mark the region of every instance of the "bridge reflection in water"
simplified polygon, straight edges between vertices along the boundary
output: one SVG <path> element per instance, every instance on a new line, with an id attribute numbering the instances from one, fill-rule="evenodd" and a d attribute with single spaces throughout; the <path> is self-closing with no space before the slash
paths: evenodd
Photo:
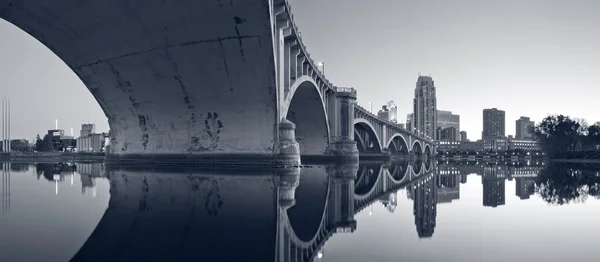
<path id="1" fill-rule="evenodd" d="M 298 169 L 286 169 L 263 171 L 248 171 L 243 174 L 189 170 L 154 169 L 150 170 L 109 167 L 96 168 L 102 164 L 76 164 L 79 169 L 100 172 L 109 179 L 111 196 L 107 210 L 96 228 L 71 261 L 188 261 L 194 259 L 209 261 L 312 261 L 319 256 L 326 241 L 337 233 L 352 233 L 358 226 L 353 216 L 381 198 L 392 210 L 395 206 L 395 194 L 400 188 L 409 187 L 415 196 L 428 195 L 420 192 L 431 177 L 434 163 L 428 162 L 367 163 L 344 165 L 316 166 Z M 421 213 L 415 204 L 415 214 Z M 85 174 L 95 178 L 99 174 Z"/>

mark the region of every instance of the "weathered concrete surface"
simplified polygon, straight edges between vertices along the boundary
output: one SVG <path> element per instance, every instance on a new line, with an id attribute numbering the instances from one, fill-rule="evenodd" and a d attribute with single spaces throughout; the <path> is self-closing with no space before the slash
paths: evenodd
<path id="1" fill-rule="evenodd" d="M 108 209 L 94 231 L 72 261 L 267 261 L 275 259 L 275 251 L 277 227 L 277 211 L 278 185 L 277 178 L 271 175 L 259 176 L 203 175 L 162 172 L 153 172 L 122 170 L 109 170 L 111 196 Z"/>
<path id="2" fill-rule="evenodd" d="M 230 1 L 168 1 L 158 0 L 116 1 L 36 0 L 22 1 L 0 0 L 0 17 L 14 24 L 43 43 L 65 62 L 81 79 L 94 96 L 108 117 L 112 135 L 110 155 L 182 154 L 261 154 L 272 155 L 276 153 L 278 117 L 278 108 L 270 11 L 268 1 L 260 0 Z"/>

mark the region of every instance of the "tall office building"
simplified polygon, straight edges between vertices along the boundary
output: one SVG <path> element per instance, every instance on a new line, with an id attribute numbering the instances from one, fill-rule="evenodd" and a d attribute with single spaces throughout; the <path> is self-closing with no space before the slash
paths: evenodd
<path id="1" fill-rule="evenodd" d="M 406 130 L 410 131 L 411 132 L 415 131 L 414 130 L 414 126 L 412 125 L 413 121 L 413 114 L 411 113 L 412 114 L 407 114 L 406 123 L 406 127 L 405 125 Z"/>
<path id="2" fill-rule="evenodd" d="M 496 109 L 495 107 L 490 109 L 483 109 L 483 124 L 482 139 L 497 137 L 505 137 L 505 111 Z"/>
<path id="3" fill-rule="evenodd" d="M 413 104 L 413 129 L 416 129 L 417 133 L 431 138 L 435 138 L 437 129 L 437 119 L 436 90 L 433 79 L 428 76 L 419 76 L 416 84 L 415 93 Z"/>
<path id="4" fill-rule="evenodd" d="M 465 131 L 461 131 L 460 134 L 460 141 L 468 141 L 467 132 Z"/>
<path id="5" fill-rule="evenodd" d="M 515 135 L 516 139 L 526 139 L 531 138 L 533 137 L 531 133 L 528 131 L 529 127 L 533 127 L 534 126 L 534 122 L 529 119 L 531 118 L 522 116 L 521 115 L 520 119 L 516 120 L 516 130 Z"/>
<path id="6" fill-rule="evenodd" d="M 456 133 L 449 137 L 456 138 L 460 138 L 460 115 L 454 114 L 450 111 L 437 110 L 437 123 L 436 135 L 435 139 L 438 140 L 455 141 L 458 139 L 450 140 L 448 138 L 444 139 L 437 134 L 438 132 L 442 132 L 448 128 L 453 127 Z"/>

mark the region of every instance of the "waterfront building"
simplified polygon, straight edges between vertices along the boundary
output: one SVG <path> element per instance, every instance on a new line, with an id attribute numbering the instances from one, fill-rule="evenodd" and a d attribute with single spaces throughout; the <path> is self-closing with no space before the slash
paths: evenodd
<path id="1" fill-rule="evenodd" d="M 533 128 L 534 124 L 535 123 L 529 119 L 531 118 L 522 116 L 517 120 L 516 121 L 516 126 L 515 135 L 516 139 L 529 139 L 533 138 L 533 136 L 529 131 L 530 128 Z"/>
<path id="2" fill-rule="evenodd" d="M 511 150 L 518 150 L 516 149 L 527 151 L 539 151 L 541 150 L 539 142 L 535 140 L 529 139 L 509 139 L 508 149 Z"/>
<path id="3" fill-rule="evenodd" d="M 78 138 L 76 143 L 78 152 L 92 152 L 96 153 L 104 151 L 105 139 L 106 135 L 101 133 L 95 133 L 95 124 L 83 124 L 80 133 L 80 137 Z"/>
<path id="4" fill-rule="evenodd" d="M 505 137 L 488 137 L 484 139 L 483 140 L 483 147 L 484 151 L 489 151 L 498 152 L 505 151 L 509 149 L 509 139 Z"/>
<path id="5" fill-rule="evenodd" d="M 435 138 L 437 127 L 437 111 L 436 90 L 433 79 L 428 76 L 419 76 L 417 80 L 414 96 L 413 105 L 413 119 L 412 124 L 417 134 L 430 138 Z"/>
<path id="6" fill-rule="evenodd" d="M 496 109 L 495 107 L 490 109 L 483 109 L 483 124 L 482 139 L 494 137 L 505 137 L 505 111 Z"/>
<path id="7" fill-rule="evenodd" d="M 456 114 L 452 114 L 452 111 L 437 110 L 437 119 L 436 140 L 458 141 L 460 137 L 460 116 Z M 455 129 L 455 134 L 449 135 L 445 138 L 441 137 L 444 130 L 451 127 Z"/>
<path id="8" fill-rule="evenodd" d="M 468 141 L 467 132 L 465 131 L 461 131 L 460 134 L 460 141 Z"/>

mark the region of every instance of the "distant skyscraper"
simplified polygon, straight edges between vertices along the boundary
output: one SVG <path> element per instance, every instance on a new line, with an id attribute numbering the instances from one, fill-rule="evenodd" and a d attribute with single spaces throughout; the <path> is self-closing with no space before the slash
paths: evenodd
<path id="1" fill-rule="evenodd" d="M 452 127 L 456 130 L 456 134 L 455 134 L 450 137 L 454 137 L 457 138 L 456 140 L 452 140 L 444 139 L 447 141 L 455 141 L 460 137 L 460 116 L 455 114 L 454 114 L 450 111 L 437 110 L 437 130 L 441 131 L 447 128 Z M 436 136 L 436 140 L 443 140 L 440 136 Z M 436 135 L 437 135 L 437 131 L 436 130 Z"/>
<path id="2" fill-rule="evenodd" d="M 488 138 L 492 137 L 505 136 L 505 112 L 501 110 L 495 108 L 490 109 L 483 109 L 483 126 L 482 139 Z"/>
<path id="3" fill-rule="evenodd" d="M 411 132 L 414 131 L 414 126 L 412 125 L 413 121 L 413 114 L 411 113 L 412 114 L 407 114 L 406 123 L 406 130 L 411 131 Z"/>
<path id="4" fill-rule="evenodd" d="M 533 137 L 529 131 L 528 130 L 529 127 L 533 127 L 534 126 L 534 122 L 529 119 L 531 118 L 522 116 L 521 115 L 520 119 L 516 120 L 516 130 L 515 135 L 516 139 L 524 139 L 531 138 Z"/>
<path id="5" fill-rule="evenodd" d="M 412 124 L 414 129 L 416 129 L 418 134 L 422 134 L 431 138 L 435 138 L 437 127 L 437 119 L 436 90 L 433 79 L 428 76 L 419 76 L 416 84 L 415 93 L 413 104 L 414 115 Z"/>
<path id="6" fill-rule="evenodd" d="M 387 106 L 385 105 L 383 105 L 381 110 L 379 110 L 377 114 L 378 118 L 383 119 L 387 121 L 390 121 L 390 113 Z"/>
<path id="7" fill-rule="evenodd" d="M 468 141 L 467 132 L 465 131 L 461 131 L 460 134 L 460 141 Z"/>
<path id="8" fill-rule="evenodd" d="M 398 123 L 397 108 L 394 101 L 392 100 L 387 103 L 386 104 L 387 108 L 389 112 L 389 121 L 393 123 Z"/>

